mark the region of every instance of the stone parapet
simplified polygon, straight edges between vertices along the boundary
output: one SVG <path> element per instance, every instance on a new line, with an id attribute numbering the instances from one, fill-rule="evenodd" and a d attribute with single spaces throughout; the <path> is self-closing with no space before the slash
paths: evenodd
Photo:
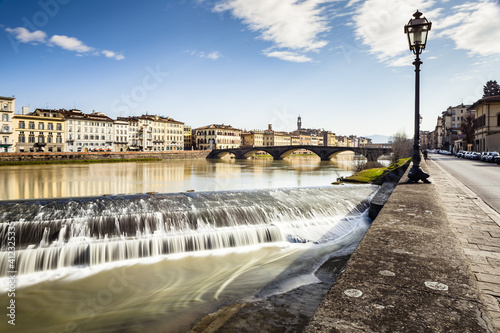
<path id="1" fill-rule="evenodd" d="M 177 159 L 206 158 L 210 151 L 166 151 L 164 152 L 54 152 L 32 153 L 0 153 L 0 162 L 36 161 L 79 160 L 96 160 L 119 159 L 132 159 L 143 158 L 166 159 Z"/>

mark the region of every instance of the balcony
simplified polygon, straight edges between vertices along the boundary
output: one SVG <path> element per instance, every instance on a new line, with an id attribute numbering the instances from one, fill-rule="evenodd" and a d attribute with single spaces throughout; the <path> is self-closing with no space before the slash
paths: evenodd
<path id="1" fill-rule="evenodd" d="M 0 110 L 3 112 L 8 112 L 13 113 L 14 111 L 15 110 L 11 110 L 8 108 L 3 108 L 1 109 Z"/>

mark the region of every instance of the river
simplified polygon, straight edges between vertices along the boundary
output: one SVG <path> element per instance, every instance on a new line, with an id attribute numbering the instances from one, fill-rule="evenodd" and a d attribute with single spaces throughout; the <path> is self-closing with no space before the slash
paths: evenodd
<path id="1" fill-rule="evenodd" d="M 285 161 L 259 160 L 237 161 L 184 160 L 140 163 L 6 167 L 0 170 L 4 188 L 0 205 L 1 230 L 0 277 L 1 304 L 15 301 L 16 332 L 184 332 L 197 319 L 221 306 L 239 301 L 254 301 L 285 293 L 295 288 L 321 282 L 314 273 L 329 257 L 350 255 L 371 222 L 364 211 L 377 186 L 330 186 L 337 177 L 351 174 L 352 158 L 323 162 L 313 158 L 296 157 Z M 8 250 L 10 230 L 15 232 L 16 251 L 14 265 Z M 0 322 L 0 331 L 11 328 L 6 318 Z M 15 276 L 15 295 L 11 295 L 12 281 L 10 274 Z"/>

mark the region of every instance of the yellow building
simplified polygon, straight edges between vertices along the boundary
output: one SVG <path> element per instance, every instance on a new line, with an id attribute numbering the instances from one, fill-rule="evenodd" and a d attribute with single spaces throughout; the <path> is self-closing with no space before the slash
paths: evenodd
<path id="1" fill-rule="evenodd" d="M 191 126 L 188 126 L 184 125 L 183 134 L 184 132 L 184 150 L 192 150 L 193 148 L 193 135 Z"/>
<path id="2" fill-rule="evenodd" d="M 470 109 L 475 111 L 475 150 L 480 151 L 500 151 L 500 96 L 493 96 L 480 99 L 471 106 Z"/>
<path id="3" fill-rule="evenodd" d="M 335 133 L 330 132 L 328 131 L 324 131 L 323 133 L 322 131 L 323 139 L 323 145 L 326 146 L 335 146 L 337 145 Z"/>
<path id="4" fill-rule="evenodd" d="M 14 119 L 13 119 L 15 108 L 15 97 L 0 97 L 0 152 L 14 152 L 15 148 L 14 147 L 15 142 L 14 129 Z"/>
<path id="5" fill-rule="evenodd" d="M 259 147 L 260 147 L 264 146 L 264 131 L 254 130 L 255 131 L 246 132 L 241 134 L 242 140 L 242 146 Z"/>
<path id="6" fill-rule="evenodd" d="M 34 112 L 21 115 L 14 115 L 15 141 L 15 152 L 60 152 L 64 150 L 65 119 L 62 113 L 58 110 L 40 109 L 36 109 Z"/>
<path id="7" fill-rule="evenodd" d="M 268 129 L 264 131 L 263 140 L 263 146 L 287 146 L 292 144 L 292 141 L 291 136 L 289 133 L 277 131 L 274 131 L 271 124 L 269 124 Z"/>

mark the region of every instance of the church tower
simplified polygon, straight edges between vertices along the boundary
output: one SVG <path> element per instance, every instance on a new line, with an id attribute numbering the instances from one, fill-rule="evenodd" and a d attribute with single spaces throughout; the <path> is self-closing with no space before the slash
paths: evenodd
<path id="1" fill-rule="evenodd" d="M 300 132 L 302 124 L 300 114 L 297 120 L 297 128 Z"/>

